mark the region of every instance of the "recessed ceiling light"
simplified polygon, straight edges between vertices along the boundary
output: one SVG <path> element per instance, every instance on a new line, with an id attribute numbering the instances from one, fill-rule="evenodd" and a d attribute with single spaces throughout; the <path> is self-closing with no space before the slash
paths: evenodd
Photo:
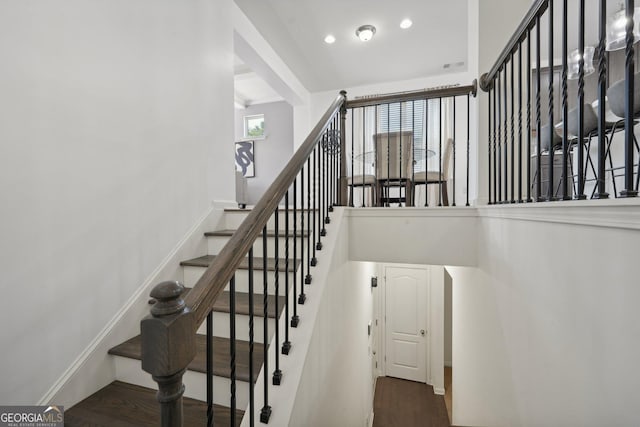
<path id="1" fill-rule="evenodd" d="M 412 21 L 408 18 L 401 21 L 400 26 L 403 29 L 407 29 L 411 27 L 412 25 Z"/>
<path id="2" fill-rule="evenodd" d="M 334 36 L 330 34 L 324 38 L 325 43 L 329 44 L 333 44 L 336 40 Z"/>
<path id="3" fill-rule="evenodd" d="M 372 25 L 362 25 L 364 26 L 360 26 L 356 31 L 356 34 L 360 40 L 364 42 L 368 41 L 372 38 L 376 31 L 376 28 Z"/>

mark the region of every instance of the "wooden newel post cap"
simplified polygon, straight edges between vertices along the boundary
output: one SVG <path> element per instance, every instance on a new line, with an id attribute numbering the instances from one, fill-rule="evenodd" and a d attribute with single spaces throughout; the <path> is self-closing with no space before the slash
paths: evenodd
<path id="1" fill-rule="evenodd" d="M 167 281 L 156 285 L 150 295 L 158 302 L 151 307 L 151 314 L 145 317 L 141 322 L 142 360 L 142 369 L 156 377 L 164 377 L 172 375 L 185 370 L 196 354 L 194 319 L 193 313 L 187 308 L 181 296 L 185 289 L 183 285 L 175 281 Z"/>

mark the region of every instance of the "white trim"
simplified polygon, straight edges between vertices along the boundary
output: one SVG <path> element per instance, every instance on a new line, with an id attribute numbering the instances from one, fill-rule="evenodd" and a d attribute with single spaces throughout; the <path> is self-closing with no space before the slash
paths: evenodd
<path id="1" fill-rule="evenodd" d="M 441 395 L 445 395 L 445 389 L 443 388 L 438 388 L 434 387 L 434 394 Z"/>
<path id="2" fill-rule="evenodd" d="M 374 417 L 375 415 L 373 410 L 372 410 L 369 416 L 369 420 L 368 427 L 373 427 Z"/>
<path id="3" fill-rule="evenodd" d="M 105 350 L 99 347 L 107 338 L 127 312 L 142 302 L 146 301 L 150 288 L 162 280 L 159 276 L 165 269 L 176 262 L 176 257 L 185 246 L 195 238 L 202 238 L 200 231 L 212 218 L 214 212 L 229 204 L 228 202 L 214 202 L 207 211 L 183 237 L 147 278 L 142 284 L 109 321 L 99 333 L 38 401 L 37 405 L 45 405 L 61 398 L 59 394 L 64 392 L 64 388 L 72 378 L 87 362 L 90 357 L 97 351 L 101 353 Z M 65 406 L 70 406 L 70 402 L 65 402 Z M 72 404 L 78 403 L 72 400 Z M 106 357 L 105 353 L 102 358 Z"/>

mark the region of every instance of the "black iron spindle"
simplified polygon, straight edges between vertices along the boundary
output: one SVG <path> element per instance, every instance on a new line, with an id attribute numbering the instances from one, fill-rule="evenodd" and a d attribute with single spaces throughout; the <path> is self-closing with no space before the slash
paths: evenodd
<path id="1" fill-rule="evenodd" d="M 549 173 L 548 182 L 548 194 L 547 199 L 550 201 L 556 200 L 554 193 L 554 159 L 555 149 L 553 145 L 555 131 L 554 122 L 554 84 L 552 71 L 554 67 L 554 15 L 553 0 L 548 0 L 549 24 L 549 38 L 548 42 L 549 66 L 550 73 L 548 89 L 549 104 L 549 139 L 550 143 L 549 150 L 549 165 L 548 169 Z M 583 127 L 580 124 L 580 129 Z"/>
<path id="2" fill-rule="evenodd" d="M 492 181 L 493 170 L 492 157 L 493 147 L 493 143 L 494 135 L 492 125 L 492 117 L 494 116 L 494 112 L 492 110 L 491 96 L 494 91 L 493 89 L 490 89 L 487 95 L 488 105 L 487 112 L 488 110 L 488 177 L 488 203 L 490 206 L 494 202 L 492 197 L 493 195 L 492 191 L 493 187 L 492 188 L 493 179 Z"/>
<path id="3" fill-rule="evenodd" d="M 235 299 L 236 295 L 235 290 L 235 275 L 233 275 L 229 283 L 229 290 L 230 310 L 229 314 L 230 326 L 230 424 L 235 427 L 236 421 L 236 344 L 236 324 L 235 320 L 236 312 Z"/>
<path id="4" fill-rule="evenodd" d="M 520 42 L 518 46 L 518 197 L 517 201 L 522 204 L 523 200 L 522 193 L 523 177 L 522 178 L 523 171 L 523 163 L 522 155 L 523 145 L 522 133 L 523 129 L 522 108 L 523 99 L 522 82 L 522 42 Z"/>
<path id="5" fill-rule="evenodd" d="M 469 200 L 470 178 L 470 163 L 469 165 L 470 159 L 470 96 L 471 95 L 467 94 L 467 130 L 466 135 L 467 135 L 466 158 L 466 202 L 465 206 L 470 206 Z"/>
<path id="6" fill-rule="evenodd" d="M 515 82 L 515 75 L 514 70 L 515 62 L 513 52 L 510 59 L 510 87 L 511 85 L 510 95 L 511 135 L 511 151 L 510 164 L 511 168 L 510 179 L 510 202 L 515 204 Z"/>
<path id="7" fill-rule="evenodd" d="M 568 77 L 568 16 L 568 0 L 563 0 L 562 21 L 562 74 L 561 78 L 562 90 L 562 121 L 563 125 L 562 146 L 562 151 L 563 155 L 562 162 L 562 200 L 568 200 L 571 198 L 568 194 L 569 188 L 568 165 L 569 153 L 570 146 L 568 138 L 568 122 L 569 118 L 568 113 L 568 85 L 567 81 Z"/>
<path id="8" fill-rule="evenodd" d="M 540 29 L 540 16 L 536 16 L 536 96 L 536 127 L 537 139 L 536 178 L 536 193 L 537 201 L 544 201 L 544 197 L 542 196 L 541 175 L 541 127 L 541 77 L 540 73 L 541 69 L 540 63 L 541 55 L 540 42 L 541 44 Z"/>
<path id="9" fill-rule="evenodd" d="M 634 159 L 634 110 L 635 71 L 634 50 L 633 45 L 635 41 L 633 33 L 634 25 L 634 0 L 626 0 L 626 37 L 625 60 L 625 136 L 624 159 L 624 188 L 620 193 L 620 197 L 637 197 L 637 191 L 635 190 L 633 181 L 634 175 L 633 165 Z"/>
<path id="10" fill-rule="evenodd" d="M 527 197 L 526 201 L 529 203 L 532 202 L 531 191 L 531 174 L 532 170 L 531 165 L 531 137 L 532 131 L 531 127 L 532 115 L 531 106 L 532 102 L 531 95 L 531 76 L 532 72 L 531 61 L 531 30 L 530 27 L 527 31 L 526 41 L 527 39 L 527 113 L 527 155 L 526 159 L 527 163 Z"/>
<path id="11" fill-rule="evenodd" d="M 293 315 L 290 321 L 290 326 L 294 328 L 298 326 L 299 322 L 299 317 L 297 313 L 297 270 L 298 266 L 297 257 L 298 253 L 297 246 L 297 218 L 298 214 L 297 199 L 297 177 L 293 182 L 293 187 L 292 191 L 293 197 L 293 276 Z"/>
<path id="12" fill-rule="evenodd" d="M 278 348 L 280 340 L 278 316 L 279 318 L 279 208 L 276 206 L 274 222 L 274 232 L 275 236 L 274 243 L 274 256 L 275 260 L 274 265 L 274 286 L 275 296 L 274 300 L 275 322 L 274 330 L 275 336 L 275 348 Z M 282 372 L 280 368 L 279 353 L 276 349 L 275 354 L 275 368 L 272 380 L 273 385 L 280 385 L 282 378 Z M 263 320 L 266 324 L 268 322 L 268 318 L 266 314 L 266 308 L 265 310 L 265 316 Z M 265 302 L 267 299 L 267 295 L 265 295 Z"/>
<path id="13" fill-rule="evenodd" d="M 267 230 L 266 225 L 262 232 L 263 264 L 263 362 L 264 366 L 263 371 L 264 401 L 264 405 L 261 410 L 260 419 L 261 423 L 268 423 L 272 410 L 268 403 L 268 395 L 269 381 L 268 377 L 269 373 L 268 362 L 268 345 L 269 341 L 268 334 L 268 259 Z"/>
<path id="14" fill-rule="evenodd" d="M 355 181 L 354 164 L 355 136 L 354 123 L 355 109 L 352 109 L 351 112 L 351 174 L 352 184 L 350 187 L 350 199 L 349 206 L 354 208 L 354 187 Z"/>
<path id="15" fill-rule="evenodd" d="M 425 99 L 424 127 L 425 131 L 425 203 L 424 207 L 428 207 L 428 196 L 429 194 L 427 180 L 428 182 L 428 167 L 429 161 L 428 163 L 429 141 L 429 125 L 428 127 L 429 119 L 429 100 Z"/>
<path id="16" fill-rule="evenodd" d="M 415 166 L 416 162 L 415 147 L 415 101 L 412 101 L 412 114 L 411 123 L 412 129 L 411 150 L 413 162 L 411 166 L 411 191 L 410 193 L 412 202 L 411 203 L 412 206 L 415 206 L 415 196 L 413 183 L 415 182 Z M 426 150 L 425 152 L 425 160 L 426 158 Z"/>
<path id="17" fill-rule="evenodd" d="M 389 184 L 390 170 L 390 134 L 389 136 L 391 126 L 390 117 L 390 112 L 391 104 L 387 104 L 387 160 L 387 169 L 385 193 L 385 206 L 388 207 L 390 206 L 389 199 L 389 190 L 390 182 Z"/>
<path id="18" fill-rule="evenodd" d="M 605 161 L 606 128 L 605 117 L 606 111 L 605 109 L 607 81 L 607 57 L 605 48 L 606 30 L 606 0 L 599 0 L 599 21 L 598 32 L 599 36 L 598 53 L 598 149 L 598 156 L 597 163 L 598 167 L 596 187 L 598 188 L 593 198 L 606 199 L 609 195 L 605 189 Z"/>
<path id="19" fill-rule="evenodd" d="M 442 98 L 439 98 L 439 153 L 438 170 L 439 174 L 438 175 L 440 180 L 442 180 L 442 123 L 443 119 L 442 108 Z M 439 203 L 438 201 L 438 206 L 442 207 L 442 183 L 440 183 L 438 187 L 439 187 L 438 197 Z"/>
<path id="20" fill-rule="evenodd" d="M 403 122 L 402 119 L 402 101 L 399 104 L 399 177 L 400 181 L 399 194 L 399 207 L 403 207 L 402 204 L 402 197 L 403 179 L 402 181 L 403 173 L 402 168 L 403 162 L 402 155 L 403 157 L 402 148 Z M 406 194 L 405 192 L 405 207 L 406 205 Z"/>
<path id="21" fill-rule="evenodd" d="M 497 151 L 497 161 L 496 165 L 497 171 L 497 197 L 498 203 L 503 203 L 502 192 L 502 113 L 501 78 L 502 70 L 500 69 L 497 74 L 497 126 L 495 130 L 497 137 L 496 147 Z"/>
<path id="22" fill-rule="evenodd" d="M 249 365 L 249 378 L 253 379 L 254 375 L 254 320 L 255 316 L 254 309 L 254 259 L 253 246 L 248 253 L 248 270 L 249 274 L 248 279 L 248 289 L 249 311 L 249 355 L 248 359 Z M 250 419 L 250 426 L 254 426 L 255 422 L 255 396 L 254 387 L 249 387 Z"/>
<path id="23" fill-rule="evenodd" d="M 206 369 L 207 375 L 206 379 L 207 417 L 207 426 L 210 427 L 214 426 L 213 413 L 213 374 L 212 370 L 213 366 L 213 347 L 212 343 L 213 335 L 213 312 L 211 310 L 206 319 Z"/>
<path id="24" fill-rule="evenodd" d="M 291 343 L 289 337 L 289 322 L 288 322 L 290 310 L 289 311 L 290 297 L 289 283 L 290 259 L 289 246 L 290 242 L 289 223 L 289 190 L 285 194 L 285 268 L 284 270 L 285 274 L 285 320 L 285 338 L 281 350 L 283 355 L 288 355 L 291 348 Z M 279 317 L 276 313 L 276 323 Z"/>
<path id="25" fill-rule="evenodd" d="M 584 150 L 585 146 L 584 141 L 584 79 L 584 48 L 585 44 L 584 37 L 585 27 L 584 29 L 585 19 L 585 4 L 584 0 L 580 0 L 579 5 L 579 21 L 578 38 L 579 62 L 578 85 L 578 162 L 578 186 L 576 198 L 581 200 L 586 198 L 584 191 L 586 176 L 586 169 L 584 163 Z"/>
<path id="26" fill-rule="evenodd" d="M 317 265 L 316 250 L 321 250 L 320 238 L 316 236 L 316 226 L 318 222 L 317 219 L 320 217 L 318 213 L 317 198 L 317 188 L 319 185 L 319 161 L 318 157 L 319 151 L 317 145 L 313 152 L 313 211 L 312 215 L 313 221 L 312 240 L 311 244 L 313 249 L 313 255 L 311 263 L 312 267 Z"/>
<path id="27" fill-rule="evenodd" d="M 508 129 L 509 131 L 508 123 L 509 119 L 508 112 L 508 68 L 505 62 L 504 69 L 503 91 L 504 95 L 504 135 L 503 158 L 504 166 L 503 172 L 504 182 L 504 198 L 503 202 L 508 203 L 509 201 L 509 194 L 508 190 L 509 178 L 508 156 L 509 152 L 508 148 L 509 142 Z"/>
<path id="28" fill-rule="evenodd" d="M 367 127 L 366 126 L 366 107 L 363 107 L 362 111 L 363 117 L 362 145 L 361 157 L 362 171 L 362 206 L 360 207 L 365 207 L 365 149 L 365 136 Z"/>
<path id="29" fill-rule="evenodd" d="M 456 96 L 452 97 L 453 101 L 453 148 L 452 146 L 453 154 L 453 166 L 452 187 L 452 202 L 451 206 L 456 206 L 456 141 Z M 445 181 L 449 177 L 444 177 Z"/>
<path id="30" fill-rule="evenodd" d="M 311 226 L 311 176 L 312 171 L 311 166 L 311 160 L 310 156 L 307 160 L 307 208 L 306 212 L 307 216 L 307 227 L 310 228 Z M 312 244 L 311 240 L 311 236 L 307 235 L 307 238 L 303 242 L 306 240 L 307 256 L 307 274 L 305 278 L 305 284 L 311 284 L 312 280 L 312 277 L 310 273 L 310 269 L 312 264 L 311 259 L 311 248 Z M 305 233 L 304 228 L 302 231 L 304 236 Z M 306 234 L 309 234 L 308 229 Z"/>
<path id="31" fill-rule="evenodd" d="M 305 272 L 304 247 L 304 235 L 305 231 L 304 228 L 305 224 L 304 217 L 305 219 L 304 210 L 304 199 L 305 177 L 304 179 L 305 172 L 305 168 L 303 164 L 300 174 L 301 183 L 300 188 L 301 188 L 300 207 L 300 265 L 300 293 L 298 297 L 298 304 L 304 305 L 306 299 L 306 295 L 304 289 Z M 332 181 L 334 180 L 332 177 Z"/>

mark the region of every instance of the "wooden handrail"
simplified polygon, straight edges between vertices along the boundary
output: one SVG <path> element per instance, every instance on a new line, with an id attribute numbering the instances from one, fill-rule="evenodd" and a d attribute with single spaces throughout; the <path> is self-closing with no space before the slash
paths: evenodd
<path id="1" fill-rule="evenodd" d="M 492 88 L 494 79 L 511 53 L 514 52 L 517 46 L 525 37 L 525 32 L 532 28 L 536 17 L 541 15 L 548 8 L 548 0 L 535 0 L 501 53 L 493 66 L 489 72 L 482 75 L 480 79 L 480 88 L 486 92 Z"/>
<path id="2" fill-rule="evenodd" d="M 314 149 L 323 132 L 327 129 L 332 119 L 340 110 L 346 99 L 345 93 L 341 93 L 336 98 L 284 169 L 278 176 L 236 231 L 205 272 L 185 298 L 186 305 L 194 315 L 194 334 L 207 316 L 216 300 L 232 277 L 243 259 L 253 246 L 254 242 L 262 232 L 264 227 Z"/>
<path id="3" fill-rule="evenodd" d="M 371 106 L 383 104 L 421 100 L 441 98 L 471 94 L 475 97 L 477 92 L 477 82 L 475 79 L 471 85 L 431 89 L 407 92 L 396 94 L 384 95 L 362 99 L 347 100 L 346 104 L 347 108 L 354 108 Z"/>

